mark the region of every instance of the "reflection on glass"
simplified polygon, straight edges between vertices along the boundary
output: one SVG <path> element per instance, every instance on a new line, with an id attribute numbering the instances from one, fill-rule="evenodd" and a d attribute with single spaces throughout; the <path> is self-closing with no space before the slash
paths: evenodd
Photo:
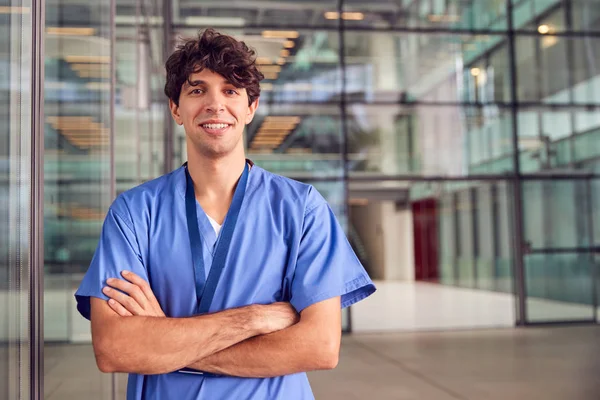
<path id="1" fill-rule="evenodd" d="M 44 283 L 45 343 L 45 396 L 73 397 L 82 390 L 92 390 L 102 398 L 109 398 L 111 393 L 110 378 L 97 370 L 90 346 L 81 347 L 81 364 L 76 375 L 64 373 L 72 363 L 73 348 L 58 343 L 91 342 L 89 323 L 81 318 L 76 311 L 73 294 L 93 255 L 105 212 L 111 202 L 110 165 L 110 100 L 111 78 L 110 10 L 108 2 L 82 7 L 48 4 L 46 8 L 45 69 L 45 90 L 44 233 L 45 279 Z M 75 380 L 88 379 L 87 387 L 78 389 Z M 80 24 L 84 16 L 89 20 L 88 24 Z"/>
<path id="2" fill-rule="evenodd" d="M 586 32 L 596 32 L 600 30 L 600 10 L 595 0 L 571 0 L 569 4 L 571 8 L 572 18 L 573 23 L 572 30 Z"/>
<path id="3" fill-rule="evenodd" d="M 345 34 L 345 51 L 347 71 L 346 88 L 349 98 L 354 101 L 377 102 L 480 102 L 487 103 L 508 100 L 507 91 L 510 86 L 506 56 L 505 35 L 463 35 L 431 33 L 426 36 L 414 33 L 358 32 L 349 31 Z"/>
<path id="4" fill-rule="evenodd" d="M 532 249 L 556 248 L 569 248 L 590 246 L 590 236 L 589 211 L 590 201 L 588 187 L 588 181 L 583 179 L 565 180 L 526 181 L 522 183 L 523 197 L 524 239 Z"/>
<path id="5" fill-rule="evenodd" d="M 281 27 L 285 29 L 289 26 L 301 25 L 311 27 L 323 26 L 336 27 L 338 22 L 337 11 L 338 0 L 325 0 L 317 2 L 288 1 L 284 0 L 265 0 L 260 2 L 259 6 L 255 3 L 243 1 L 229 0 L 223 0 L 216 2 L 212 2 L 189 0 L 181 0 L 173 3 L 173 20 L 177 25 L 208 27 L 236 27 L 268 25 Z"/>
<path id="6" fill-rule="evenodd" d="M 466 2 L 456 0 L 444 1 L 407 1 L 395 2 L 380 0 L 367 3 L 357 0 L 343 0 L 344 12 L 342 16 L 345 25 L 349 27 L 366 26 L 376 26 L 382 28 L 401 27 L 439 29 L 490 30 L 501 30 L 507 28 L 506 13 L 506 0 L 485 0 Z"/>
<path id="7" fill-rule="evenodd" d="M 3 1 L 0 13 L 0 61 L 3 67 L 0 73 L 0 268 L 0 398 L 5 399 L 29 398 L 32 394 L 30 376 L 32 366 L 30 362 L 30 319 L 29 288 L 31 265 L 29 258 L 31 217 L 30 187 L 32 162 L 31 155 L 31 131 L 32 103 L 31 94 L 32 48 L 35 44 L 32 37 L 31 1 Z"/>
<path id="8" fill-rule="evenodd" d="M 499 108 L 495 106 L 475 107 L 456 105 L 435 106 L 431 105 L 405 106 L 355 103 L 348 106 L 348 165 L 351 175 L 380 174 L 398 175 L 402 174 L 423 175 L 461 176 L 471 174 L 498 174 L 513 170 L 512 151 L 512 121 L 510 110 Z"/>
<path id="9" fill-rule="evenodd" d="M 526 303 L 529 322 L 542 322 L 580 320 L 590 320 L 594 318 L 595 311 L 593 306 L 593 268 L 597 268 L 590 253 L 574 253 L 546 254 L 527 254 L 524 258 L 527 296 Z"/>
<path id="10" fill-rule="evenodd" d="M 512 257 L 511 253 L 509 221 L 511 213 L 506 182 L 456 182 L 450 183 L 429 182 L 410 184 L 411 215 L 414 235 L 415 279 L 448 285 L 512 293 Z"/>

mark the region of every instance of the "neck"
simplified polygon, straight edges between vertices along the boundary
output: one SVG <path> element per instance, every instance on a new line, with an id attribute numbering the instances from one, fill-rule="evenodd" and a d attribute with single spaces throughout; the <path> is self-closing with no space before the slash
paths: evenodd
<path id="1" fill-rule="evenodd" d="M 188 145 L 188 170 L 193 181 L 195 194 L 197 199 L 211 199 L 230 202 L 237 183 L 242 173 L 245 166 L 246 160 L 243 148 L 236 150 L 224 157 L 211 158 L 201 155 L 193 150 L 193 146 Z"/>

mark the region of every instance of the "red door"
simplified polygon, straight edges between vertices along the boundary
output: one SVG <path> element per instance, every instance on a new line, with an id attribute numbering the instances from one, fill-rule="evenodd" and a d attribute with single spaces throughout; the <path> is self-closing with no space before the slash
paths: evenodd
<path id="1" fill-rule="evenodd" d="M 435 198 L 426 198 L 412 203 L 412 207 L 414 242 L 415 279 L 419 281 L 437 281 L 439 277 L 438 266 L 438 236 L 437 207 Z"/>

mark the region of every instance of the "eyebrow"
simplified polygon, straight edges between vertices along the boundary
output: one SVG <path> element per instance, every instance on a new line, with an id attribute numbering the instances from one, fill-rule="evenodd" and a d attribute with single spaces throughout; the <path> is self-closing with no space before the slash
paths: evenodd
<path id="1" fill-rule="evenodd" d="M 206 81 L 201 80 L 197 80 L 191 81 L 189 79 L 184 83 L 184 87 L 193 87 L 207 84 Z M 225 79 L 220 83 L 227 85 L 233 85 L 231 82 Z"/>

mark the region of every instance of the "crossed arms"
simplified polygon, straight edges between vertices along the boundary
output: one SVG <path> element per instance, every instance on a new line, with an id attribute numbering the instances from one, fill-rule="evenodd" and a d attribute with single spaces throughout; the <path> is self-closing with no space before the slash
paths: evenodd
<path id="1" fill-rule="evenodd" d="M 207 372 L 243 377 L 272 377 L 314 370 L 335 368 L 338 361 L 341 333 L 341 321 L 340 298 L 336 297 L 309 306 L 298 315 L 289 303 L 276 303 L 268 305 L 254 305 L 188 318 L 169 318 L 165 316 L 147 282 L 133 273 L 123 274 L 124 279 L 111 279 L 107 283 L 114 288 L 104 293 L 110 298 L 108 302 L 99 298 L 91 297 L 92 340 L 98 368 L 104 372 L 123 372 L 145 374 L 159 374 L 171 372 L 187 367 Z"/>

